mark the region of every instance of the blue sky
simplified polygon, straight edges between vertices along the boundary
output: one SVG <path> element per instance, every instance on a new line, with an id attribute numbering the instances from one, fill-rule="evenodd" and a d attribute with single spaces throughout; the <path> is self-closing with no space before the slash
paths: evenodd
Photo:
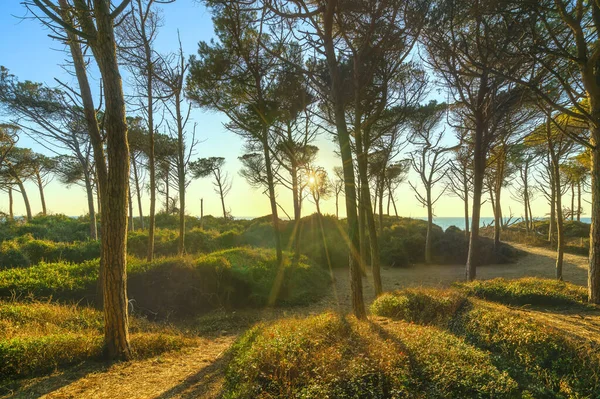
<path id="1" fill-rule="evenodd" d="M 65 65 L 68 54 L 64 53 L 64 45 L 48 37 L 48 31 L 36 20 L 22 17 L 31 17 L 19 0 L 2 0 L 0 11 L 0 64 L 6 67 L 21 80 L 30 80 L 55 85 L 54 77 L 75 87 L 75 79 L 60 65 Z M 226 169 L 233 179 L 233 187 L 226 201 L 234 216 L 261 216 L 270 212 L 267 197 L 260 191 L 253 189 L 238 175 L 239 165 L 237 157 L 243 154 L 243 141 L 223 127 L 225 119 L 222 115 L 194 110 L 192 114 L 192 123 L 197 123 L 197 135 L 201 141 L 196 152 L 196 157 L 223 156 L 227 161 Z M 192 0 L 178 0 L 173 4 L 162 5 L 164 24 L 159 33 L 156 45 L 158 52 L 176 51 L 178 44 L 178 30 L 180 35 L 184 52 L 188 56 L 196 53 L 198 41 L 208 41 L 214 36 L 210 13 L 200 2 Z M 85 193 L 81 187 L 74 186 L 67 189 L 57 182 L 51 182 L 47 189 L 47 200 L 49 211 L 71 215 L 79 215 L 87 213 Z M 220 214 L 220 203 L 213 191 L 211 180 L 193 181 L 189 187 L 187 195 L 188 213 L 194 215 L 200 213 L 200 198 L 204 198 L 205 214 Z M 397 192 L 398 211 L 403 216 L 423 216 L 427 213 L 416 200 L 409 186 L 405 182 Z M 330 171 L 341 162 L 334 155 L 335 145 L 330 136 L 324 134 L 317 140 L 320 151 L 319 163 Z M 462 201 L 445 193 L 436 207 L 435 214 L 443 217 L 462 215 Z M 288 213 L 292 214 L 291 197 L 287 189 L 280 187 L 278 191 L 278 199 Z M 34 214 L 41 210 L 36 188 L 32 183 L 27 183 Z M 19 146 L 33 148 L 36 152 L 49 152 L 24 135 L 19 142 Z M 520 215 L 520 205 L 509 199 L 510 195 L 505 192 L 505 215 L 510 207 L 515 215 Z M 539 199 L 534 202 L 534 214 L 541 216 L 547 212 L 544 200 Z M 323 212 L 335 213 L 335 202 L 331 199 L 323 204 Z M 7 211 L 8 201 L 6 194 L 0 193 L 0 211 Z M 24 212 L 24 207 L 19 197 L 15 197 L 15 211 L 18 215 Z M 490 204 L 484 204 L 482 211 L 483 216 L 492 216 Z M 304 215 L 314 211 L 314 206 L 305 200 Z M 92 85 L 99 86 L 97 74 L 92 73 Z M 127 73 L 122 69 L 123 77 L 127 91 Z M 7 121 L 11 115 L 0 115 L 0 121 Z M 148 197 L 146 192 L 144 199 L 146 213 Z M 415 183 L 417 177 L 410 174 L 409 179 Z"/>

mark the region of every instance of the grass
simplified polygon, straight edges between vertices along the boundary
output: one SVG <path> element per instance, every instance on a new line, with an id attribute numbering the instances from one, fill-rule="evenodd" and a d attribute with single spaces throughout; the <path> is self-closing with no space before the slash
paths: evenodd
<path id="1" fill-rule="evenodd" d="M 101 359 L 103 348 L 103 313 L 92 308 L 40 302 L 10 302 L 0 302 L 0 381 L 4 381 L 46 373 L 84 361 Z M 135 317 L 130 319 L 131 325 L 131 343 L 135 359 L 151 357 L 167 351 L 176 350 L 198 343 L 195 338 L 185 336 L 175 329 L 164 325 L 153 324 Z"/>
<path id="2" fill-rule="evenodd" d="M 199 256 L 161 258 L 149 263 L 130 257 L 128 264 L 128 296 L 137 312 L 164 319 L 173 316 L 187 316 L 223 307 L 237 308 L 250 306 L 283 305 L 303 305 L 319 299 L 325 293 L 330 281 L 329 274 L 303 257 L 298 263 L 292 263 L 287 253 L 283 267 L 278 267 L 274 250 L 268 249 L 236 248 Z M 75 264 L 65 262 L 47 263 L 43 262 L 25 269 L 19 268 L 0 271 L 0 298 L 51 298 L 65 302 L 94 303 L 99 264 L 97 260 Z"/>
<path id="3" fill-rule="evenodd" d="M 515 396 L 517 385 L 506 373 L 498 370 L 486 353 L 470 346 L 458 338 L 434 328 L 400 322 L 384 324 L 363 322 L 329 313 L 303 319 L 289 318 L 266 325 L 259 325 L 242 336 L 232 348 L 233 358 L 228 367 L 226 377 L 226 398 L 362 398 L 425 397 L 450 398 Z"/>
<path id="4" fill-rule="evenodd" d="M 449 323 L 452 318 L 466 302 L 466 296 L 459 291 L 447 289 L 433 289 L 419 288 L 417 289 L 407 289 L 390 293 L 386 293 L 377 298 L 370 307 L 371 313 L 389 318 L 427 325 L 443 325 Z"/>
<path id="5" fill-rule="evenodd" d="M 379 297 L 370 308 L 375 315 L 435 325 L 447 332 L 463 339 L 471 345 L 491 354 L 495 365 L 501 370 L 505 370 L 518 383 L 520 392 L 526 397 L 598 397 L 600 393 L 600 376 L 597 372 L 600 367 L 600 354 L 594 341 L 587 339 L 587 334 L 574 334 L 572 329 L 557 323 L 549 324 L 545 318 L 507 307 L 503 304 L 558 306 L 581 306 L 584 290 L 580 287 L 548 280 L 526 278 L 512 281 L 498 279 L 461 285 L 454 298 L 464 298 L 464 294 L 488 298 L 500 303 L 489 302 L 474 298 L 470 298 L 460 306 L 449 305 L 452 295 L 445 291 L 425 291 L 419 295 L 427 298 L 427 309 L 415 319 L 416 302 L 407 299 L 415 295 L 409 291 L 399 291 Z"/>
<path id="6" fill-rule="evenodd" d="M 569 283 L 552 279 L 546 279 L 530 277 L 512 280 L 508 280 L 503 278 L 499 278 L 456 284 L 469 295 L 492 301 L 498 302 L 509 305 L 515 305 L 519 306 L 526 305 L 560 306 L 585 306 L 587 299 L 587 290 L 583 287 Z"/>

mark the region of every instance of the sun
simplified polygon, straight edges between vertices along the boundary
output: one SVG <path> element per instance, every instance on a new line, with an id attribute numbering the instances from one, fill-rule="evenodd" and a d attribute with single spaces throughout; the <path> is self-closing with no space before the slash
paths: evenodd
<path id="1" fill-rule="evenodd" d="M 314 176 L 310 176 L 309 179 L 309 183 L 310 185 L 314 185 L 316 181 L 316 178 Z"/>

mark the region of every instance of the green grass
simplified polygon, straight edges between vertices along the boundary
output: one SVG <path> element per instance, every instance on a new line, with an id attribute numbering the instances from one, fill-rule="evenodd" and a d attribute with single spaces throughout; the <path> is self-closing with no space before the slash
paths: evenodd
<path id="1" fill-rule="evenodd" d="M 433 290 L 416 290 L 399 291 L 381 296 L 371 306 L 372 314 L 425 324 L 431 324 L 465 340 L 469 344 L 491 354 L 494 365 L 508 373 L 519 385 L 519 389 L 524 397 L 559 397 L 594 398 L 600 396 L 600 354 L 595 343 L 578 337 L 557 313 L 551 325 L 536 313 L 515 310 L 503 305 L 542 305 L 546 308 L 556 306 L 582 309 L 585 292 L 583 288 L 551 280 L 526 278 L 517 280 L 497 279 L 463 284 L 452 290 L 437 291 Z M 590 332 L 586 327 L 575 327 L 583 328 L 581 337 Z M 475 297 L 464 301 L 464 294 Z M 501 303 L 488 302 L 477 298 L 484 298 Z M 438 341 L 431 341 L 436 347 Z"/>
<path id="2" fill-rule="evenodd" d="M 160 318 L 196 314 L 223 307 L 265 306 L 270 304 L 285 305 L 303 305 L 319 299 L 326 291 L 330 281 L 329 274 L 303 257 L 298 264 L 291 263 L 287 253 L 283 267 L 278 268 L 274 251 L 267 249 L 236 248 L 199 256 L 160 258 L 150 263 L 133 258 L 128 260 L 128 296 L 137 312 Z M 95 260 L 77 264 L 64 262 L 48 263 L 43 262 L 28 268 L 9 269 L 0 271 L 0 298 L 51 298 L 65 302 L 82 301 L 86 303 L 94 303 L 99 266 L 99 262 Z"/>
<path id="3" fill-rule="evenodd" d="M 556 306 L 585 306 L 587 299 L 587 290 L 583 287 L 569 283 L 551 279 L 546 279 L 530 277 L 513 280 L 508 280 L 501 278 L 457 284 L 461 289 L 469 295 L 492 301 L 498 302 L 510 305 L 533 305 Z"/>
<path id="4" fill-rule="evenodd" d="M 420 288 L 416 289 L 407 289 L 390 293 L 386 293 L 378 297 L 373 303 L 370 308 L 372 314 L 426 325 L 444 325 L 448 323 L 466 302 L 466 296 L 460 292 L 453 290 L 431 289 Z"/>
<path id="5" fill-rule="evenodd" d="M 84 361 L 101 359 L 103 348 L 103 314 L 99 311 L 85 307 L 37 302 L 10 302 L 0 302 L 0 381 L 48 373 L 54 370 Z M 131 344 L 135 358 L 146 358 L 168 351 L 179 349 L 196 343 L 195 338 L 187 337 L 172 328 L 152 324 L 142 319 L 131 318 Z"/>
<path id="6" fill-rule="evenodd" d="M 507 374 L 496 369 L 488 355 L 458 338 L 435 328 L 400 322 L 382 324 L 359 321 L 328 313 L 302 319 L 291 318 L 257 326 L 241 337 L 232 349 L 233 358 L 227 370 L 225 398 L 379 398 L 402 397 L 453 398 L 476 397 L 516 397 L 517 385 Z"/>

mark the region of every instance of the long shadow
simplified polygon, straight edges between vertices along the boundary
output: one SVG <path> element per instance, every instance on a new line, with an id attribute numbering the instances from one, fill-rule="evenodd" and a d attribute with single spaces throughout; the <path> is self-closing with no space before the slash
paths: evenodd
<path id="1" fill-rule="evenodd" d="M 109 369 L 111 365 L 110 363 L 103 363 L 91 361 L 86 361 L 55 373 L 51 375 L 37 378 L 32 384 L 30 379 L 16 380 L 8 383 L 4 386 L 0 388 L 0 398 L 35 398 L 52 393 L 81 379 L 92 373 L 103 372 Z"/>
<path id="2" fill-rule="evenodd" d="M 182 398 L 209 398 L 213 399 L 220 398 L 224 394 L 223 385 L 225 367 L 231 358 L 231 354 L 227 352 L 210 364 L 202 368 L 197 372 L 187 378 L 179 384 L 157 396 L 153 399 L 166 399 L 175 397 Z"/>

